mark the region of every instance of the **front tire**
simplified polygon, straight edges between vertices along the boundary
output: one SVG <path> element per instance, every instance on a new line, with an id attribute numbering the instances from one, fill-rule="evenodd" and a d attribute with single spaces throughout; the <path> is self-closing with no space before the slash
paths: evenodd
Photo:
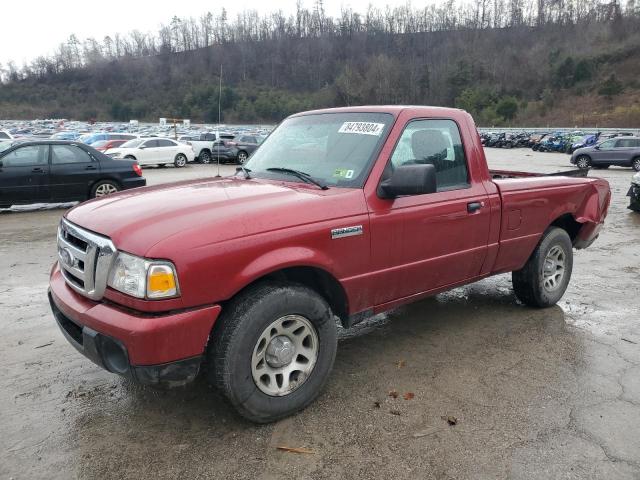
<path id="1" fill-rule="evenodd" d="M 590 158 L 586 155 L 580 155 L 576 160 L 576 166 L 580 169 L 587 169 L 591 166 L 591 162 Z"/>
<path id="2" fill-rule="evenodd" d="M 187 162 L 187 157 L 183 154 L 177 154 L 174 160 L 174 166 L 178 168 L 181 168 L 185 166 Z"/>
<path id="3" fill-rule="evenodd" d="M 555 227 L 551 227 L 545 231 L 540 242 L 523 268 L 517 271 L 512 272 L 512 279 L 514 291 L 518 299 L 527 305 L 534 307 L 543 308 L 555 305 L 561 298 L 566 290 L 571 276 L 573 263 L 573 246 L 569 236 L 565 230 Z"/>
<path id="4" fill-rule="evenodd" d="M 91 190 L 90 198 L 97 198 L 105 196 L 120 191 L 120 186 L 116 182 L 109 180 L 103 180 L 95 183 Z"/>
<path id="5" fill-rule="evenodd" d="M 212 334 L 212 343 L 208 352 L 209 380 L 222 392 L 241 415 L 254 422 L 267 423 L 283 418 L 305 408 L 317 397 L 328 379 L 335 357 L 337 345 L 337 332 L 333 313 L 325 300 L 313 290 L 299 284 L 261 283 L 242 293 L 229 304 L 216 324 Z"/>

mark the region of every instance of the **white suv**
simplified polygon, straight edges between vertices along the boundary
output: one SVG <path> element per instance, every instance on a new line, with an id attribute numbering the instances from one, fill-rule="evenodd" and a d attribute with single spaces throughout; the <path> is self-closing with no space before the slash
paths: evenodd
<path id="1" fill-rule="evenodd" d="M 177 167 L 184 167 L 186 163 L 194 160 L 195 156 L 194 152 L 191 146 L 166 138 L 141 138 L 128 141 L 117 148 L 109 150 L 108 155 L 116 159 L 134 159 L 141 165 L 164 165 L 173 164 Z"/>

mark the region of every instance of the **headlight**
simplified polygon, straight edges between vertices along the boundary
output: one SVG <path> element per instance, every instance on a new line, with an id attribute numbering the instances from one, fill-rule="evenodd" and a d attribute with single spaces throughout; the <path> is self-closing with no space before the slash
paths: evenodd
<path id="1" fill-rule="evenodd" d="M 112 268 L 107 282 L 110 287 L 123 293 L 139 298 L 158 299 L 175 297 L 179 295 L 177 276 L 175 268 L 170 262 L 149 260 L 121 252 L 120 251 Z"/>

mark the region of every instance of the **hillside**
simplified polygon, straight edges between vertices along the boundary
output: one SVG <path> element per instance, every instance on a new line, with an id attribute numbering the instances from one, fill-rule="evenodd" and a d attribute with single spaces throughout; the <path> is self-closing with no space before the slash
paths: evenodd
<path id="1" fill-rule="evenodd" d="M 640 15 L 630 7 L 623 12 L 610 4 L 592 4 L 596 13 L 568 16 L 549 10 L 543 20 L 522 1 L 518 2 L 531 18 L 522 15 L 514 20 L 511 2 L 504 17 L 480 18 L 480 10 L 452 9 L 449 17 L 439 17 L 435 9 L 429 24 L 417 12 L 394 13 L 392 23 L 382 14 L 377 23 L 366 15 L 335 19 L 318 16 L 318 11 L 307 11 L 306 24 L 300 27 L 300 14 L 280 22 L 271 19 L 260 31 L 242 26 L 239 20 L 223 29 L 224 37 L 201 40 L 202 35 L 175 36 L 152 38 L 136 43 L 130 40 L 130 49 L 115 53 L 105 44 L 80 44 L 74 36 L 55 58 L 41 58 L 19 70 L 10 65 L 0 85 L 0 118 L 28 118 L 45 117 L 110 120 L 155 120 L 162 116 L 175 116 L 213 123 L 217 118 L 219 70 L 222 64 L 224 86 L 222 98 L 224 122 L 276 121 L 293 112 L 311 108 L 359 104 L 425 104 L 463 107 L 475 115 L 481 125 L 578 126 L 636 127 L 640 126 Z M 317 18 L 324 19 L 326 25 L 317 27 Z M 68 45 L 75 43 L 77 59 Z"/>

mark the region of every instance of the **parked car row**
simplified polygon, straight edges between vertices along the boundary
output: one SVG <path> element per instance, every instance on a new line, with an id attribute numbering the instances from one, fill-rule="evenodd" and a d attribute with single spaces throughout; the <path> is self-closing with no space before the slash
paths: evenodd
<path id="1" fill-rule="evenodd" d="M 577 149 L 589 146 L 608 139 L 624 136 L 632 136 L 631 132 L 598 132 L 586 133 L 582 131 L 564 132 L 559 131 L 551 132 L 538 132 L 534 133 L 522 132 L 497 132 L 486 132 L 480 133 L 482 143 L 485 147 L 504 148 L 531 148 L 535 151 L 548 152 L 563 152 L 571 154 Z"/>

